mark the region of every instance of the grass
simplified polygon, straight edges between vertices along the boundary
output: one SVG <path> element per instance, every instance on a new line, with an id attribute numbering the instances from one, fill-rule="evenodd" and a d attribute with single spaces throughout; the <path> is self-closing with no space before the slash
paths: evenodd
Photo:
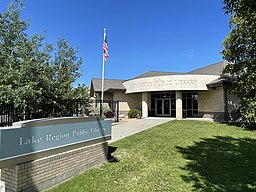
<path id="1" fill-rule="evenodd" d="M 130 191 L 134 192 L 163 191 L 180 192 L 195 191 L 204 192 L 209 191 L 213 192 L 256 191 L 256 132 L 246 131 L 234 126 L 224 124 L 207 122 L 193 121 L 173 121 L 169 122 L 111 144 L 112 147 L 118 147 L 113 155 L 117 156 L 118 162 L 112 163 L 105 163 L 82 174 L 50 190 L 50 192 L 59 191 L 80 191 L 91 192 L 89 191 L 114 192 Z"/>

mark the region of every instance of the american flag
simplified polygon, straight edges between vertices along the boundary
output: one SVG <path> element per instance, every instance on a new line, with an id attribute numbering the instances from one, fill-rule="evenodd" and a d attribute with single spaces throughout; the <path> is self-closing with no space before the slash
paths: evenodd
<path id="1" fill-rule="evenodd" d="M 103 44 L 104 58 L 106 62 L 108 59 L 108 47 L 106 37 L 105 38 Z"/>

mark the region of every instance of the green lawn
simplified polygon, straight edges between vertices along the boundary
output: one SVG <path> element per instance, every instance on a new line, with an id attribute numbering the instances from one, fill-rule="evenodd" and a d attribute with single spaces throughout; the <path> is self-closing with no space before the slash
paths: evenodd
<path id="1" fill-rule="evenodd" d="M 117 157 L 118 162 L 106 163 L 72 179 L 50 190 L 51 191 L 83 191 L 87 192 L 101 191 L 118 192 L 122 191 L 141 192 L 161 191 L 176 192 L 196 191 L 203 192 L 214 191 L 218 192 L 251 191 L 256 191 L 256 132 L 246 131 L 236 127 L 224 124 L 198 121 L 173 121 L 169 122 L 111 144 L 112 147 L 118 147 L 114 153 Z"/>

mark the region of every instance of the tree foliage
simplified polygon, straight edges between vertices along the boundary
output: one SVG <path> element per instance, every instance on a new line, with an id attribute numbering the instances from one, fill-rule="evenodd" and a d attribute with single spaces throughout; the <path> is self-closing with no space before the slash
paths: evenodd
<path id="1" fill-rule="evenodd" d="M 89 94 L 89 87 L 84 84 L 77 84 L 79 85 L 75 88 L 73 88 L 72 93 L 72 95 L 73 99 L 78 100 L 84 100 L 88 102 L 89 100 L 90 95 Z"/>
<path id="2" fill-rule="evenodd" d="M 58 45 L 58 49 L 53 63 L 54 65 L 54 71 L 55 71 L 54 75 L 54 79 L 56 84 L 57 89 L 56 92 L 59 97 L 68 98 L 72 97 L 71 92 L 72 88 L 72 84 L 76 79 L 80 77 L 79 68 L 82 62 L 83 61 L 76 56 L 77 50 L 76 50 L 71 46 L 70 46 L 68 41 L 62 38 L 58 40 L 57 45 Z"/>
<path id="3" fill-rule="evenodd" d="M 20 15 L 23 8 L 21 3 L 16 2 L 10 4 L 8 8 L 4 13 L 0 13 L 0 94 L 0 101 L 20 103 L 24 103 L 30 99 L 35 99 L 39 101 L 45 99 L 55 100 L 58 99 L 68 99 L 73 98 L 72 93 L 72 85 L 79 76 L 80 78 L 80 66 L 82 63 L 82 59 L 77 57 L 78 50 L 73 48 L 68 41 L 62 38 L 58 40 L 56 49 L 52 44 L 44 43 L 45 39 L 45 33 L 41 35 L 36 34 L 29 37 L 26 32 L 31 23 L 28 22 L 21 19 Z"/>
<path id="4" fill-rule="evenodd" d="M 240 120 L 245 127 L 252 129 L 256 129 L 256 62 L 256 0 L 224 0 L 224 7 L 225 13 L 230 15 L 230 19 L 229 23 L 231 30 L 229 34 L 223 43 L 224 49 L 222 53 L 224 58 L 229 64 L 225 68 L 223 73 L 233 76 L 236 80 L 233 87 L 232 92 L 237 95 L 240 100 L 240 110 L 241 116 Z"/>

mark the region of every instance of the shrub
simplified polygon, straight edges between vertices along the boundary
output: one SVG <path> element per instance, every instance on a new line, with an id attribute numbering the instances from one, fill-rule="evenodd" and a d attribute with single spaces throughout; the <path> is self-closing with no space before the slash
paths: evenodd
<path id="1" fill-rule="evenodd" d="M 114 116 L 114 111 L 113 113 L 110 109 L 109 111 L 105 111 L 104 114 L 105 117 L 108 118 L 113 118 Z"/>
<path id="2" fill-rule="evenodd" d="M 128 117 L 131 118 L 140 118 L 141 116 L 141 110 L 137 109 L 130 109 L 128 112 Z"/>

